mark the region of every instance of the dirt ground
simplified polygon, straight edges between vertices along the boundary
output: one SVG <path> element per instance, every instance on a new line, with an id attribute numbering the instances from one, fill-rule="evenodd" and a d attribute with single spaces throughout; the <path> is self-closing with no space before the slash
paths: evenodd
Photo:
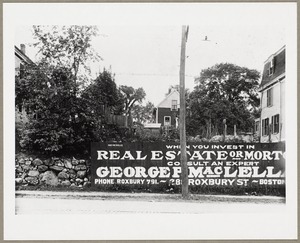
<path id="1" fill-rule="evenodd" d="M 16 191 L 16 197 L 41 198 L 51 198 L 70 199 L 74 198 L 84 200 L 97 200 L 134 201 L 154 201 L 159 202 L 172 201 L 176 202 L 180 201 L 185 202 L 189 202 L 208 203 L 206 202 L 219 203 L 225 202 L 234 203 L 242 202 L 251 203 L 285 203 L 285 198 L 276 196 L 265 196 L 243 195 L 238 196 L 226 195 L 210 195 L 190 194 L 189 199 L 183 199 L 182 194 L 173 194 L 145 193 L 137 193 L 105 192 L 63 191 L 22 191 Z"/>

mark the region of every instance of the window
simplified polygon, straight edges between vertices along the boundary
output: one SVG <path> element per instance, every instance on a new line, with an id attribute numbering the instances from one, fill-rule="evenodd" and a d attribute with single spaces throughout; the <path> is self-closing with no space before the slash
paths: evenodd
<path id="1" fill-rule="evenodd" d="M 169 116 L 165 116 L 164 119 L 164 126 L 171 126 L 171 117 Z"/>
<path id="2" fill-rule="evenodd" d="M 272 124 L 271 122 L 272 126 L 271 126 L 272 128 L 272 133 L 274 134 L 279 133 L 279 114 L 272 116 Z"/>
<path id="3" fill-rule="evenodd" d="M 273 88 L 271 88 L 267 90 L 267 106 L 269 107 L 273 105 Z"/>
<path id="4" fill-rule="evenodd" d="M 269 77 L 270 76 L 274 73 L 274 56 L 271 60 L 269 70 L 268 69 L 269 73 Z"/>
<path id="5" fill-rule="evenodd" d="M 172 100 L 172 105 L 171 109 L 173 110 L 177 110 L 178 109 L 177 104 L 177 100 Z"/>
<path id="6" fill-rule="evenodd" d="M 262 122 L 262 136 L 265 136 L 269 134 L 269 118 L 265 118 L 267 119 L 263 119 Z"/>

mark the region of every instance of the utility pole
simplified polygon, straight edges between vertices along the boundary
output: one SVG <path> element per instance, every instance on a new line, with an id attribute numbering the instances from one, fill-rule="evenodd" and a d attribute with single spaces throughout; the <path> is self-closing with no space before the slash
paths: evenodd
<path id="1" fill-rule="evenodd" d="M 180 115 L 179 119 L 180 135 L 181 159 L 181 165 L 182 193 L 182 197 L 184 198 L 188 198 L 189 194 L 188 185 L 188 169 L 187 164 L 186 143 L 186 131 L 185 118 L 186 114 L 185 95 L 185 62 L 186 56 L 185 52 L 186 48 L 186 43 L 188 35 L 188 26 L 182 26 L 182 38 L 181 49 L 180 70 Z"/>

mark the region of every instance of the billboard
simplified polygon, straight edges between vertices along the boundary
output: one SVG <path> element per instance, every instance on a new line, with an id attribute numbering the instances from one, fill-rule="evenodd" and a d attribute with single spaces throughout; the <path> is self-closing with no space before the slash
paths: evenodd
<path id="1" fill-rule="evenodd" d="M 207 144 L 199 143 L 187 143 L 188 184 L 192 187 L 251 187 L 255 186 L 280 187 L 285 185 L 285 143 L 279 143 L 228 144 L 218 143 L 211 143 Z M 92 183 L 95 186 L 122 185 L 144 188 L 159 186 L 176 187 L 181 185 L 181 176 L 180 145 L 176 143 L 161 142 L 149 143 L 138 143 L 92 143 L 91 153 L 92 161 L 91 167 Z"/>

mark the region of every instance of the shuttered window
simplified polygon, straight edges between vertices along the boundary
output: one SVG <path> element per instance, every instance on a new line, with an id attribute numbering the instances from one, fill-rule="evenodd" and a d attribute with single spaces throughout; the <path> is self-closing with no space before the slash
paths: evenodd
<path id="1" fill-rule="evenodd" d="M 265 118 L 267 119 L 263 119 L 262 122 L 262 136 L 265 136 L 269 134 L 269 118 Z"/>
<path id="2" fill-rule="evenodd" d="M 272 116 L 272 124 L 271 128 L 272 126 L 272 131 L 270 131 L 274 134 L 279 133 L 279 114 Z"/>
<path id="3" fill-rule="evenodd" d="M 267 90 L 267 106 L 269 107 L 273 105 L 273 88 L 271 88 Z"/>

